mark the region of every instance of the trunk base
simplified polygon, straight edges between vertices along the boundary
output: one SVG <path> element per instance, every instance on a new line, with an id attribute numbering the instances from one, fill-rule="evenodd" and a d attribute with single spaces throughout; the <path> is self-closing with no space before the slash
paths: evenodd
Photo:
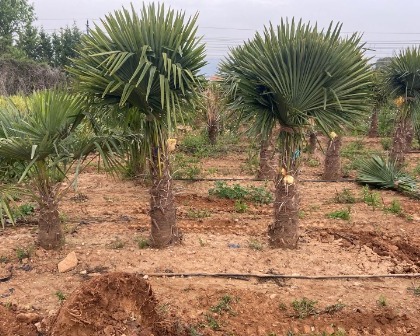
<path id="1" fill-rule="evenodd" d="M 395 162 L 397 167 L 402 167 L 405 162 L 405 154 L 411 147 L 411 143 L 413 139 L 413 128 L 409 119 L 403 119 L 398 122 L 394 133 L 392 147 L 390 153 L 390 159 Z"/>
<path id="2" fill-rule="evenodd" d="M 340 161 L 341 137 L 337 137 L 329 140 L 325 158 L 324 172 L 323 177 L 324 180 L 336 180 L 341 178 L 341 166 Z"/>
<path id="3" fill-rule="evenodd" d="M 54 201 L 47 202 L 40 204 L 39 226 L 38 237 L 38 244 L 43 248 L 48 250 L 60 248 L 64 243 L 64 236 L 59 216 L 58 205 L 54 203 Z"/>
<path id="4" fill-rule="evenodd" d="M 297 248 L 298 239 L 299 237 L 298 233 L 299 215 L 298 217 L 299 200 L 297 188 L 296 184 L 289 185 L 284 183 L 281 177 L 278 177 L 276 184 L 274 210 L 274 222 L 269 226 L 268 231 L 270 245 L 277 248 L 292 249 Z"/>

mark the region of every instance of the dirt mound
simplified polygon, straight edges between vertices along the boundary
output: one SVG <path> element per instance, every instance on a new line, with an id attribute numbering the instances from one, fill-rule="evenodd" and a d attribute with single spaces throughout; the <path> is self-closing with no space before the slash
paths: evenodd
<path id="1" fill-rule="evenodd" d="M 32 324 L 28 324 L 23 322 L 19 322 L 16 318 L 14 311 L 5 307 L 2 305 L 0 305 L 0 336 L 37 336 L 38 334 L 36 327 Z"/>
<path id="2" fill-rule="evenodd" d="M 107 336 L 124 334 L 128 336 L 135 335 L 143 336 L 158 335 L 180 335 L 173 331 L 174 327 L 168 322 L 163 320 L 156 311 L 157 302 L 147 281 L 138 275 L 127 273 L 111 273 L 94 278 L 75 290 L 60 309 L 54 322 L 51 331 L 51 336 L 85 336 L 102 335 Z"/>

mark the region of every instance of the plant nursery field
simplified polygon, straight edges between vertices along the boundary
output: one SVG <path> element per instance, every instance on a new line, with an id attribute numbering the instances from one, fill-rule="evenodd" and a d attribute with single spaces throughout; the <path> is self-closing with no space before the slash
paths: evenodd
<path id="1" fill-rule="evenodd" d="M 303 335 L 420 335 L 420 277 L 303 279 L 298 276 L 325 276 L 405 274 L 420 273 L 420 202 L 391 191 L 370 191 L 351 181 L 327 183 L 321 182 L 323 155 L 320 150 L 311 158 L 305 158 L 299 178 L 300 208 L 300 230 L 299 247 L 295 250 L 271 249 L 265 232 L 272 219 L 272 204 L 261 204 L 252 199 L 238 200 L 222 198 L 217 192 L 209 193 L 209 189 L 215 189 L 215 180 L 175 180 L 178 225 L 183 235 L 182 244 L 160 250 L 148 248 L 147 241 L 150 227 L 148 186 L 110 176 L 92 167 L 80 175 L 78 190 L 67 195 L 59 208 L 67 237 L 64 247 L 58 251 L 46 251 L 36 246 L 37 227 L 34 217 L 25 217 L 16 227 L 10 226 L 0 232 L 0 335 L 90 335 L 85 331 L 71 327 L 72 323 L 82 323 L 93 328 L 98 325 L 107 326 L 94 335 L 159 335 L 190 335 L 258 336 Z M 182 169 L 194 168 L 194 176 L 206 179 L 233 178 L 250 180 L 226 181 L 227 185 L 239 184 L 243 189 L 254 185 L 256 190 L 273 190 L 273 182 L 252 181 L 254 175 L 245 144 L 235 144 L 227 151 L 199 157 L 194 163 L 183 162 Z M 351 148 L 382 149 L 379 140 L 348 138 L 343 140 L 347 153 L 342 165 L 352 166 Z M 66 272 L 59 273 L 57 264 L 72 252 L 77 256 L 77 266 Z M 414 171 L 420 159 L 420 153 L 410 153 L 408 157 L 408 171 Z M 229 277 L 203 276 L 187 276 L 192 273 L 228 273 Z M 289 278 L 261 278 L 253 275 L 275 274 L 296 276 Z M 135 300 L 143 300 L 141 315 L 135 308 Z M 81 313 L 83 304 L 90 309 L 86 317 Z M 84 289 L 72 294 L 80 285 Z M 100 303 L 89 306 L 89 300 Z M 350 169 L 348 178 L 355 177 Z M 187 274 L 183 276 L 172 276 L 179 273 Z"/>

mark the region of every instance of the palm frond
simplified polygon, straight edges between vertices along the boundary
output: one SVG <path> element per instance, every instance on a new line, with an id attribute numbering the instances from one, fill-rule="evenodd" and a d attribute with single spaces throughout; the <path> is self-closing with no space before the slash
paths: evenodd
<path id="1" fill-rule="evenodd" d="M 367 184 L 379 188 L 396 190 L 415 198 L 420 198 L 420 192 L 416 180 L 398 168 L 395 164 L 376 155 L 375 155 L 370 158 L 361 160 L 358 172 L 357 181 L 362 184 Z"/>

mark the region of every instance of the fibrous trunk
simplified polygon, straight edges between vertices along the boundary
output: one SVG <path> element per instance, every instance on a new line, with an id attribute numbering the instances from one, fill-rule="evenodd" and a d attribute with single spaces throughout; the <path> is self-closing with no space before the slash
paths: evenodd
<path id="1" fill-rule="evenodd" d="M 405 158 L 405 153 L 410 149 L 413 138 L 413 128 L 410 119 L 406 118 L 401 118 L 399 122 L 396 125 L 394 133 L 392 147 L 390 153 L 390 159 L 395 162 L 398 167 L 400 167 L 404 164 Z"/>
<path id="2" fill-rule="evenodd" d="M 209 140 L 212 145 L 215 145 L 217 141 L 217 137 L 219 132 L 219 123 L 217 118 L 210 120 L 208 120 L 208 134 Z"/>
<path id="3" fill-rule="evenodd" d="M 299 201 L 297 187 L 295 182 L 292 184 L 285 183 L 283 176 L 280 175 L 277 179 L 275 191 L 274 212 L 274 222 L 269 227 L 268 231 L 270 244 L 274 247 L 293 249 L 297 247 L 298 239 L 298 226 L 299 218 L 298 214 L 299 206 Z"/>
<path id="4" fill-rule="evenodd" d="M 42 197 L 42 199 L 39 203 L 40 208 L 39 221 L 38 242 L 41 247 L 45 249 L 56 249 L 60 247 L 64 242 L 64 237 L 60 219 L 59 216 L 58 205 L 53 195 L 47 195 Z"/>
<path id="5" fill-rule="evenodd" d="M 341 176 L 340 155 L 340 151 L 342 142 L 341 141 L 341 137 L 338 136 L 329 140 L 325 158 L 324 172 L 323 177 L 324 180 L 338 180 Z"/>
<path id="6" fill-rule="evenodd" d="M 369 138 L 373 138 L 378 137 L 378 109 L 375 108 L 372 113 L 370 126 L 369 130 L 368 135 Z"/>
<path id="7" fill-rule="evenodd" d="M 315 132 L 311 132 L 309 138 L 309 143 L 308 150 L 309 154 L 314 154 L 315 152 L 316 147 L 317 143 L 317 137 Z"/>
<path id="8" fill-rule="evenodd" d="M 259 162 L 259 167 L 258 171 L 257 178 L 270 180 L 274 179 L 275 175 L 275 168 L 273 160 L 274 155 L 274 151 L 272 147 L 272 138 L 271 136 L 261 141 L 260 149 Z"/>
<path id="9" fill-rule="evenodd" d="M 152 186 L 150 190 L 151 199 L 150 200 L 151 234 L 151 245 L 159 248 L 178 243 L 181 239 L 181 234 L 176 225 L 176 210 L 171 177 L 169 167 L 169 159 L 162 156 L 160 161 L 157 157 L 153 158 L 150 169 L 152 174 Z"/>

